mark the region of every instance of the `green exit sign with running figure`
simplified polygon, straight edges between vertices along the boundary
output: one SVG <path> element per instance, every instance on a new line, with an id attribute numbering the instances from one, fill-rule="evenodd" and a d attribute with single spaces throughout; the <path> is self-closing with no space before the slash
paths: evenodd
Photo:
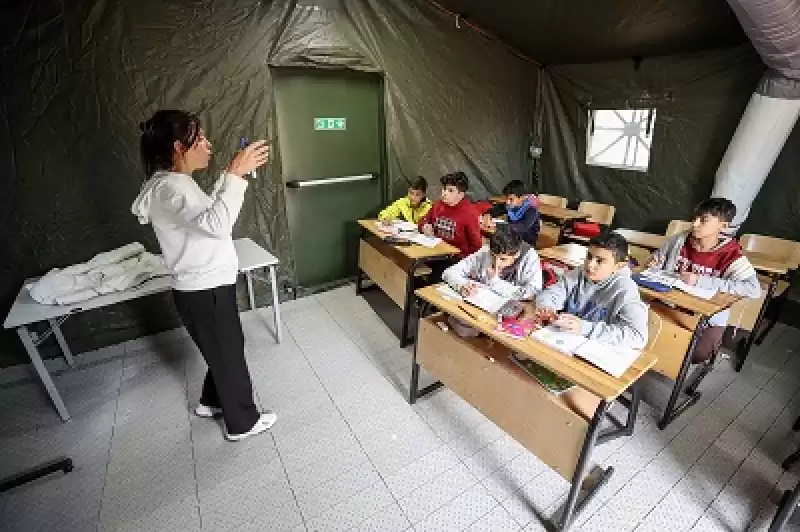
<path id="1" fill-rule="evenodd" d="M 318 131 L 325 130 L 346 130 L 346 118 L 314 118 L 314 129 Z"/>

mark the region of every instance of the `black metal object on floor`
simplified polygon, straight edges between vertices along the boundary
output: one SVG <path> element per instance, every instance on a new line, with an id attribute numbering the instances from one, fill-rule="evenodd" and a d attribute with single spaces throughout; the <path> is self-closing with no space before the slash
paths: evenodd
<path id="1" fill-rule="evenodd" d="M 0 480 L 0 493 L 4 492 L 61 470 L 65 475 L 73 470 L 74 465 L 71 459 L 66 457 L 62 457 L 31 469 Z"/>

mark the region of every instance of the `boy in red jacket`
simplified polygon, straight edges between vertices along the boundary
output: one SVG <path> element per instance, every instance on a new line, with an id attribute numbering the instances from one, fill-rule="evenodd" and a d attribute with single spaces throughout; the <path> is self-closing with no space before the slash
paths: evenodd
<path id="1" fill-rule="evenodd" d="M 443 175 L 440 180 L 442 186 L 441 193 L 441 200 L 436 201 L 428 213 L 420 220 L 419 225 L 421 231 L 428 236 L 435 236 L 456 247 L 461 251 L 458 258 L 462 259 L 478 251 L 483 245 L 480 229 L 479 217 L 470 200 L 464 196 L 468 188 L 468 179 L 462 171 Z"/>

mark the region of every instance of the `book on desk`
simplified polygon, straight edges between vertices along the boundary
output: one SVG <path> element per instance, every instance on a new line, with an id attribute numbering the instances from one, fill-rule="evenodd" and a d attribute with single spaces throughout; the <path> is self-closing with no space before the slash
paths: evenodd
<path id="1" fill-rule="evenodd" d="M 575 356 L 590 363 L 596 367 L 619 379 L 641 355 L 641 350 L 634 349 L 610 344 L 576 334 L 562 331 L 552 325 L 531 333 L 531 338 L 559 351 L 568 356 Z"/>

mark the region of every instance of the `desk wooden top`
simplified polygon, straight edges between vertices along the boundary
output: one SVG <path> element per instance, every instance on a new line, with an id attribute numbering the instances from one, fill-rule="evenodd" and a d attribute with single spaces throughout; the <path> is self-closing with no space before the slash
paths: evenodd
<path id="1" fill-rule="evenodd" d="M 775 259 L 773 256 L 759 252 L 743 251 L 744 254 L 748 259 L 756 270 L 763 273 L 783 275 L 787 274 L 792 267 L 792 265 Z"/>
<path id="2" fill-rule="evenodd" d="M 551 205 L 541 204 L 539 208 L 540 215 L 543 219 L 563 222 L 583 220 L 590 218 L 590 214 L 583 213 L 578 211 Z"/>
<path id="3" fill-rule="evenodd" d="M 458 248 L 443 241 L 431 248 L 414 244 L 406 246 L 394 246 L 397 251 L 411 259 L 417 260 L 421 260 L 447 256 L 458 255 L 460 252 Z M 379 221 L 375 219 L 369 219 L 367 220 L 359 220 L 358 222 L 363 228 L 377 237 L 383 239 L 391 235 L 380 231 L 378 226 Z"/>
<path id="4" fill-rule="evenodd" d="M 583 220 L 590 218 L 591 215 L 574 210 L 546 204 L 540 204 L 539 208 L 540 216 L 544 219 L 554 221 L 562 221 L 560 222 Z M 505 203 L 505 198 L 502 196 L 494 196 L 489 200 L 493 203 Z"/>
<path id="5" fill-rule="evenodd" d="M 644 352 L 622 377 L 618 379 L 586 362 L 578 358 L 564 354 L 530 338 L 524 339 L 514 339 L 502 333 L 495 331 L 496 319 L 476 307 L 470 306 L 470 311 L 481 319 L 476 320 L 459 308 L 459 301 L 445 299 L 437 289 L 437 284 L 416 291 L 416 295 L 446 313 L 453 316 L 479 330 L 495 341 L 535 361 L 597 396 L 609 401 L 613 400 L 621 394 L 634 382 L 657 363 L 657 358 L 653 353 Z"/>
<path id="6" fill-rule="evenodd" d="M 662 235 L 655 234 L 628 229 L 616 229 L 615 232 L 623 236 L 628 242 L 631 245 L 651 250 L 658 250 L 667 241 L 669 237 Z"/>
<path id="7" fill-rule="evenodd" d="M 707 300 L 699 298 L 677 289 L 673 289 L 666 292 L 656 292 L 646 288 L 639 286 L 640 294 L 645 298 L 653 299 L 676 306 L 694 313 L 706 316 L 710 316 L 727 309 L 743 298 L 732 294 L 718 292 L 711 299 Z"/>
<path id="8" fill-rule="evenodd" d="M 586 246 L 574 243 L 568 243 L 556 246 L 537 250 L 537 253 L 542 257 L 560 262 L 572 267 L 576 267 L 580 266 L 584 263 L 588 249 Z"/>

